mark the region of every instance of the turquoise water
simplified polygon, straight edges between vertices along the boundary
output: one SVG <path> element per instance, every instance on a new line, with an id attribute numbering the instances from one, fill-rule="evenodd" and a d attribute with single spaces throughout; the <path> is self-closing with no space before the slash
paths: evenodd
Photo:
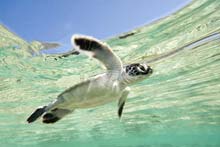
<path id="1" fill-rule="evenodd" d="M 88 77 L 104 71 L 95 60 L 89 59 L 85 55 L 71 56 L 64 58 L 55 60 L 53 56 L 42 55 L 38 53 L 42 48 L 41 44 L 37 42 L 28 43 L 14 34 L 9 32 L 5 27 L 0 27 L 0 105 L 0 140 L 1 146 L 80 146 L 153 147 L 220 147 L 220 1 L 216 0 L 202 0 L 198 1 L 194 1 L 189 5 L 172 15 L 151 24 L 133 30 L 133 31 L 105 40 L 121 58 L 125 64 L 136 62 L 147 62 L 154 68 L 154 74 L 148 79 L 131 87 L 132 89 L 125 106 L 122 121 L 117 118 L 117 103 L 112 103 L 99 107 L 88 109 L 77 110 L 72 114 L 55 124 L 51 125 L 46 125 L 38 121 L 32 124 L 28 124 L 24 121 L 36 107 L 43 105 L 51 101 L 61 92 L 74 84 Z"/>

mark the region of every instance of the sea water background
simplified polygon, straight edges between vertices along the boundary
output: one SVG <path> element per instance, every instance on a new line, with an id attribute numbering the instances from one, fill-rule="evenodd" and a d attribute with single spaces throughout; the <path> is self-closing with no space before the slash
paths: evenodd
<path id="1" fill-rule="evenodd" d="M 28 124 L 24 121 L 36 107 L 43 105 L 51 101 L 62 91 L 76 83 L 88 77 L 104 71 L 100 67 L 97 61 L 90 59 L 83 55 L 73 56 L 66 58 L 55 60 L 55 56 L 50 56 L 38 54 L 41 45 L 37 42 L 30 44 L 6 30 L 4 27 L 0 26 L 0 131 L 0 146 L 104 146 L 131 147 L 135 146 L 142 147 L 153 147 L 157 146 L 164 147 L 172 147 L 176 146 L 181 147 L 191 146 L 206 147 L 216 147 L 220 146 L 220 1 L 216 0 L 199 0 L 192 3 L 174 14 L 148 25 L 136 29 L 128 33 L 126 38 L 118 36 L 105 40 L 121 58 L 125 64 L 136 62 L 148 62 L 154 68 L 154 74 L 148 79 L 131 87 L 132 91 L 130 94 L 125 106 L 122 121 L 117 118 L 117 102 L 94 108 L 77 110 L 72 114 L 55 124 L 51 125 L 46 125 L 38 121 L 32 124 Z"/>

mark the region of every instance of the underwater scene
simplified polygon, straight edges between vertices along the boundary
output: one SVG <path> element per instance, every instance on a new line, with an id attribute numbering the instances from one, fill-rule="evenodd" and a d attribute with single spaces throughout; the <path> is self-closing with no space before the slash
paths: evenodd
<path id="1" fill-rule="evenodd" d="M 121 120 L 117 117 L 117 102 L 110 103 L 99 107 L 84 109 L 77 109 L 71 114 L 54 124 L 50 125 L 44 124 L 39 120 L 29 125 L 26 121 L 27 117 L 39 106 L 45 105 L 55 99 L 61 92 L 77 83 L 98 74 L 106 71 L 100 66 L 99 62 L 82 54 L 74 54 L 70 56 L 61 58 L 61 54 L 46 54 L 43 50 L 49 50 L 58 45 L 43 43 L 38 41 L 28 42 L 19 37 L 4 26 L 0 24 L 0 147 L 28 146 L 55 147 L 61 146 L 110 147 L 220 147 L 220 0 L 194 0 L 188 5 L 174 13 L 168 16 L 144 26 L 135 29 L 120 35 L 104 40 L 122 60 L 125 65 L 127 64 L 140 62 L 149 64 L 153 69 L 153 74 L 145 80 L 131 86 L 131 91 L 126 102 Z"/>

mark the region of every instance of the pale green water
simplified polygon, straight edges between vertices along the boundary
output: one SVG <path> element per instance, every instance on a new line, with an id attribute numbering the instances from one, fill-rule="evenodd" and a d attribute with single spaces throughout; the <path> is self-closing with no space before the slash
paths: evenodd
<path id="1" fill-rule="evenodd" d="M 123 117 L 121 121 L 117 118 L 117 107 L 116 102 L 100 107 L 95 108 L 78 110 L 73 113 L 56 124 L 50 125 L 43 124 L 39 121 L 32 124 L 28 124 L 24 121 L 36 107 L 46 104 L 54 98 L 61 92 L 70 86 L 87 77 L 102 72 L 102 70 L 97 62 L 82 55 L 56 60 L 52 57 L 38 56 L 33 57 L 26 51 L 32 49 L 31 53 L 40 49 L 39 45 L 34 44 L 30 45 L 26 42 L 0 27 L 0 100 L 0 142 L 2 147 L 9 146 L 104 146 L 131 147 L 135 146 L 140 147 L 186 147 L 190 146 L 195 147 L 220 147 L 220 141 L 220 26 L 220 1 L 216 0 L 200 0 L 194 2 L 185 8 L 174 14 L 150 25 L 133 30 L 135 34 L 123 39 L 117 37 L 107 40 L 110 45 L 122 59 L 124 63 L 141 62 L 149 61 L 154 70 L 154 74 L 148 79 L 138 84 L 134 85 L 125 106 Z M 211 34 L 216 34 L 215 36 L 184 48 L 181 48 L 202 38 L 205 38 Z"/>

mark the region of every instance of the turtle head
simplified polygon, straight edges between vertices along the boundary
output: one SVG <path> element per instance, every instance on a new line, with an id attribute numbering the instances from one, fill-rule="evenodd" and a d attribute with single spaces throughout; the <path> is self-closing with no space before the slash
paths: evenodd
<path id="1" fill-rule="evenodd" d="M 127 65 L 125 68 L 126 80 L 129 84 L 132 83 L 136 82 L 141 81 L 148 77 L 153 73 L 153 69 L 149 66 L 148 65 L 143 63 L 144 64 L 136 63 L 132 63 L 134 64 Z"/>

